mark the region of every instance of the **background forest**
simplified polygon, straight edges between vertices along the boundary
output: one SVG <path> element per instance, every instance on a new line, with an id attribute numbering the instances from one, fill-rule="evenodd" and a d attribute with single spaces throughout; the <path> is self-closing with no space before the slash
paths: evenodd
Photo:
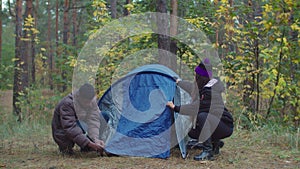
<path id="1" fill-rule="evenodd" d="M 234 115 L 236 130 L 257 131 L 266 131 L 274 144 L 282 146 L 280 142 L 286 142 L 283 146 L 290 150 L 299 152 L 300 114 L 300 71 L 299 67 L 300 57 L 299 41 L 300 21 L 300 0 L 186 0 L 182 1 L 174 0 L 23 0 L 0 0 L 1 7 L 0 28 L 0 83 L 1 95 L 5 96 L 5 99 L 11 99 L 4 93 L 12 91 L 12 102 L 7 102 L 12 105 L 0 104 L 1 112 L 1 130 L 9 132 L 1 134 L 4 138 L 9 138 L 14 133 L 18 131 L 16 124 L 27 124 L 39 126 L 49 125 L 54 106 L 63 96 L 71 91 L 73 70 L 76 64 L 76 60 L 82 48 L 91 35 L 112 21 L 126 16 L 148 12 L 158 12 L 171 14 L 182 18 L 204 32 L 211 42 L 214 49 L 216 49 L 223 65 L 224 73 L 222 77 L 227 84 L 226 98 L 228 107 Z M 131 37 L 124 40 L 109 51 L 98 71 L 98 89 L 99 98 L 110 85 L 114 71 L 122 62 L 125 56 L 149 48 L 157 48 L 167 50 L 175 54 L 179 58 L 172 62 L 175 70 L 179 64 L 179 60 L 185 63 L 192 70 L 200 61 L 190 49 L 174 39 L 160 35 L 148 34 L 149 35 Z M 176 34 L 176 24 L 170 24 L 170 31 Z M 300 157 L 296 157 L 299 163 Z"/>

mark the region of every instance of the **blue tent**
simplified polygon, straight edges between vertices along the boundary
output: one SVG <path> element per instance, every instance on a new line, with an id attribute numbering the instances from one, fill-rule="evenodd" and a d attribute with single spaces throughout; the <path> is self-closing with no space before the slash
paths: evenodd
<path id="1" fill-rule="evenodd" d="M 171 134 L 172 118 L 174 118 L 170 110 L 166 105 L 167 101 L 175 100 L 175 97 L 180 97 L 174 78 L 179 76 L 168 68 L 158 64 L 152 64 L 140 67 L 132 71 L 122 78 L 117 81 L 107 90 L 99 101 L 98 105 L 103 114 L 105 114 L 107 121 L 106 129 L 101 132 L 101 139 L 105 140 L 106 144 L 106 151 L 114 154 L 130 156 L 154 157 L 161 158 L 168 158 L 170 155 L 171 141 Z"/>

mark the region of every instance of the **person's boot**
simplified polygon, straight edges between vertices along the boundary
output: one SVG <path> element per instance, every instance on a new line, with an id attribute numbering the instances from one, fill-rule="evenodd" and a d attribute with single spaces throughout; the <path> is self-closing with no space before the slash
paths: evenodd
<path id="1" fill-rule="evenodd" d="M 218 155 L 220 152 L 220 147 L 221 149 L 224 145 L 224 142 L 220 140 L 217 140 L 212 143 L 213 145 L 213 153 L 214 155 Z"/>
<path id="2" fill-rule="evenodd" d="M 203 144 L 197 141 L 199 140 L 196 139 L 192 139 L 188 141 L 187 146 L 188 149 L 202 149 L 203 148 Z"/>
<path id="3" fill-rule="evenodd" d="M 194 156 L 194 160 L 198 161 L 209 160 L 213 160 L 213 146 L 211 140 L 212 139 L 209 139 L 203 143 L 203 151 L 198 155 Z"/>

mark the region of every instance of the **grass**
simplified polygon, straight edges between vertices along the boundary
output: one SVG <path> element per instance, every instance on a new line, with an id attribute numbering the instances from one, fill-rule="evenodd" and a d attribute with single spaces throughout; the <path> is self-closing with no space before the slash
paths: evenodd
<path id="1" fill-rule="evenodd" d="M 233 135 L 229 138 L 225 139 L 225 145 L 221 150 L 221 154 L 213 161 L 198 162 L 193 160 L 193 156 L 199 153 L 199 150 L 189 150 L 189 155 L 187 159 L 181 159 L 180 152 L 176 147 L 171 150 L 171 157 L 167 159 L 146 158 L 138 157 L 100 157 L 95 152 L 85 153 L 81 153 L 78 147 L 75 147 L 75 155 L 71 157 L 61 155 L 58 151 L 57 146 L 54 142 L 51 135 L 51 126 L 50 124 L 51 118 L 40 118 L 36 117 L 29 120 L 25 120 L 21 123 L 16 122 L 15 118 L 6 106 L 8 104 L 2 104 L 3 111 L 0 114 L 0 131 L 0 168 L 45 168 L 49 169 L 88 168 L 122 169 L 157 168 L 163 169 L 174 168 L 204 169 L 235 168 L 253 168 L 258 169 L 281 168 L 296 169 L 300 168 L 299 131 L 292 131 L 279 125 L 270 124 L 251 130 L 243 130 L 237 126 Z M 46 116 L 49 117 L 50 110 Z"/>
<path id="2" fill-rule="evenodd" d="M 51 130 L 49 122 L 40 122 L 36 121 L 31 123 L 25 122 L 21 124 L 10 125 L 4 123 L 0 125 L 1 132 L 9 128 L 8 132 L 1 133 L 0 156 L 0 168 L 50 168 L 54 169 L 63 168 L 107 168 L 111 169 L 132 168 L 288 168 L 295 169 L 300 167 L 300 158 L 299 149 L 295 149 L 296 146 L 290 145 L 289 139 L 286 132 L 280 134 L 271 132 L 269 127 L 265 127 L 258 131 L 251 131 L 243 130 L 235 131 L 231 138 L 225 139 L 225 147 L 221 149 L 221 155 L 217 156 L 214 161 L 204 162 L 193 161 L 192 157 L 197 154 L 200 150 L 190 150 L 188 158 L 184 160 L 180 156 L 180 151 L 176 148 L 171 150 L 171 157 L 168 159 L 161 159 L 134 157 L 99 157 L 95 152 L 85 153 L 81 153 L 78 147 L 75 147 L 75 156 L 71 157 L 61 155 L 58 151 L 57 147 L 52 138 L 51 134 Z"/>

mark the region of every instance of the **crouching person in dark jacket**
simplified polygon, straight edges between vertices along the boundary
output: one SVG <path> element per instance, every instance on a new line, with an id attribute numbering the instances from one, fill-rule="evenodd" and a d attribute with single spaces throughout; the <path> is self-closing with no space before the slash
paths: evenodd
<path id="1" fill-rule="evenodd" d="M 208 58 L 207 58 L 197 66 L 195 70 L 195 83 L 191 83 L 187 81 L 176 81 L 179 86 L 191 94 L 193 100 L 191 104 L 181 105 L 174 105 L 173 102 L 168 102 L 167 105 L 172 109 L 177 112 L 194 117 L 194 123 L 193 127 L 188 134 L 190 138 L 197 139 L 202 145 L 202 152 L 194 157 L 194 160 L 212 160 L 215 155 L 219 154 L 219 150 L 224 144 L 221 139 L 231 136 L 233 132 L 233 119 L 231 113 L 227 110 L 225 106 L 221 95 L 224 90 L 223 83 L 217 78 L 212 78 L 212 67 Z"/>
<path id="2" fill-rule="evenodd" d="M 52 122 L 52 135 L 54 140 L 57 144 L 61 153 L 71 155 L 74 153 L 73 150 L 74 145 L 76 144 L 80 147 L 82 151 L 92 150 L 102 152 L 104 148 L 104 141 L 97 139 L 99 138 L 100 118 L 100 111 L 97 105 L 94 87 L 90 84 L 87 83 L 82 86 L 76 91 L 68 95 L 61 100 L 57 105 L 54 111 Z M 87 126 L 87 134 L 83 132 L 82 127 L 79 121 L 83 121 Z"/>

